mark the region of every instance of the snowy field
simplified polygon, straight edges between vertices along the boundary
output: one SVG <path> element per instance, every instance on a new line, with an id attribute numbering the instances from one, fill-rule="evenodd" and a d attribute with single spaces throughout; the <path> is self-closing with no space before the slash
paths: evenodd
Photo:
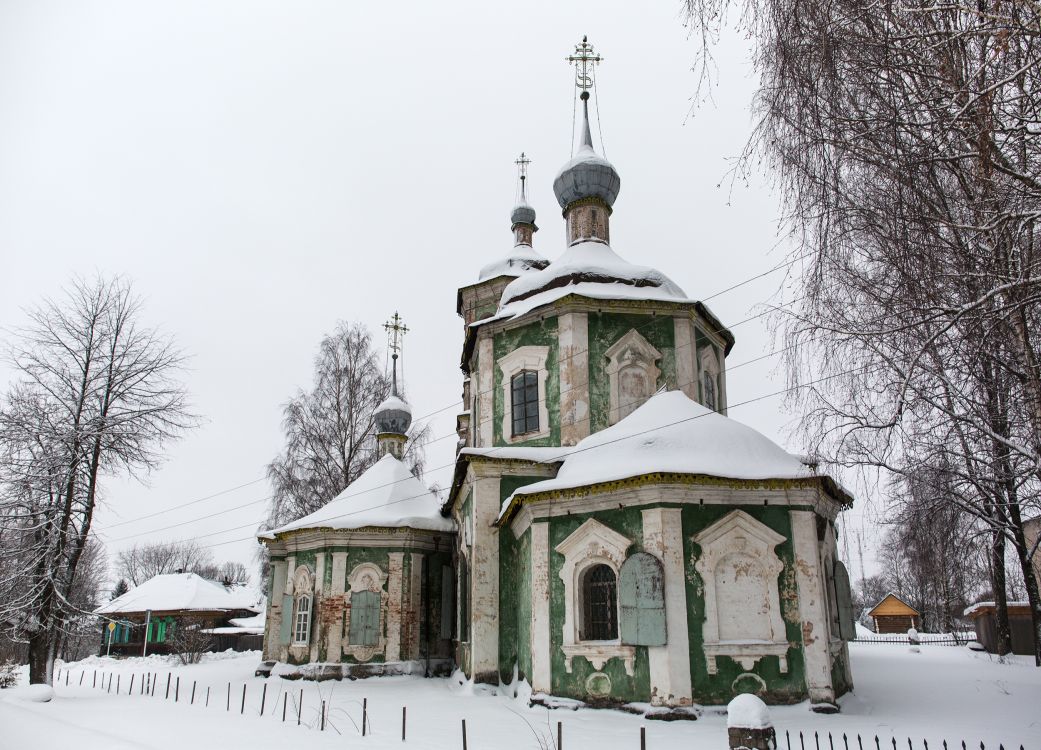
<path id="1" fill-rule="evenodd" d="M 726 749 L 725 708 L 703 707 L 698 721 L 661 722 L 615 710 L 528 707 L 522 687 L 475 690 L 456 681 L 402 677 L 319 683 L 253 677 L 259 654 L 212 654 L 200 665 L 181 667 L 164 656 L 118 660 L 95 657 L 63 667 L 54 700 L 46 704 L 27 701 L 22 687 L 0 691 L 0 748 L 21 750 L 210 747 L 275 748 L 401 748 L 402 706 L 407 706 L 407 745 L 418 748 L 461 748 L 461 720 L 466 719 L 469 750 L 553 747 L 557 721 L 561 722 L 564 747 L 601 750 L 639 750 L 641 727 L 645 727 L 647 749 L 670 748 Z M 905 645 L 851 644 L 856 692 L 840 699 L 842 713 L 828 716 L 811 713 L 805 704 L 772 708 L 782 750 L 786 750 L 784 731 L 810 735 L 806 750 L 814 750 L 812 732 L 822 732 L 822 750 L 828 750 L 826 732 L 865 735 L 865 750 L 878 734 L 883 744 L 895 736 L 900 750 L 913 738 L 914 750 L 923 750 L 923 738 L 936 750 L 943 739 L 977 749 L 982 740 L 990 748 L 1041 750 L 1041 672 L 1026 657 L 1014 657 L 1008 665 L 960 647 L 924 646 L 915 654 Z M 154 696 L 140 696 L 140 675 L 150 670 L 159 677 Z M 365 738 L 359 736 L 363 698 L 368 700 L 369 730 Z M 321 701 L 329 707 L 325 731 L 320 730 Z M 268 684 L 264 716 L 259 713 L 263 685 Z M 301 724 L 297 726 L 297 706 L 303 689 Z M 180 677 L 179 700 L 174 701 L 174 686 Z M 243 684 L 246 688 L 245 714 L 241 714 Z M 167 674 L 171 681 L 170 698 L 165 698 Z M 96 669 L 100 687 L 91 687 Z M 283 701 L 286 696 L 286 722 L 282 721 Z M 134 694 L 126 694 L 133 675 Z M 193 682 L 196 700 L 190 704 Z"/>

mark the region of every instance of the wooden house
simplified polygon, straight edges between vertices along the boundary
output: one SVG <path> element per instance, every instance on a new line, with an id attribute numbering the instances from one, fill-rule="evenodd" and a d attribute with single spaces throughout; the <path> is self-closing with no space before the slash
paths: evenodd
<path id="1" fill-rule="evenodd" d="M 1012 653 L 1020 655 L 1032 655 L 1034 651 L 1034 637 L 1031 612 L 1028 601 L 1008 601 L 1007 606 Z M 984 601 L 973 605 L 965 610 L 964 615 L 972 619 L 977 639 L 989 653 L 998 654 L 997 641 L 997 607 L 994 601 Z"/>
<path id="2" fill-rule="evenodd" d="M 249 618 L 248 624 L 254 624 L 253 618 L 263 611 L 259 598 L 245 586 L 214 582 L 192 573 L 158 575 L 94 611 L 101 619 L 102 637 L 99 653 L 117 655 L 141 655 L 145 653 L 172 653 L 171 641 L 178 628 L 191 625 L 214 635 L 209 650 L 225 649 L 248 650 L 256 647 L 256 633 L 262 633 L 262 627 L 242 628 L 243 620 Z M 233 636 L 253 635 L 253 639 Z"/>
<path id="3" fill-rule="evenodd" d="M 873 622 L 875 632 L 881 634 L 906 633 L 909 628 L 918 628 L 921 621 L 919 612 L 894 594 L 889 593 L 867 613 Z"/>

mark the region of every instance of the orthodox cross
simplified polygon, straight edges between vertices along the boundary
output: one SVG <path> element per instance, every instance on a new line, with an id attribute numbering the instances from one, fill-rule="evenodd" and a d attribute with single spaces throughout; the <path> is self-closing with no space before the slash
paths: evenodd
<path id="1" fill-rule="evenodd" d="M 389 344 L 389 348 L 392 354 L 393 366 L 393 386 L 395 394 L 397 389 L 396 364 L 402 345 L 402 340 L 405 333 L 409 330 L 397 312 L 395 312 L 391 320 L 383 325 L 388 334 Z"/>
<path id="2" fill-rule="evenodd" d="M 518 171 L 520 182 L 521 199 L 526 201 L 526 189 L 527 167 L 531 162 L 531 160 L 527 158 L 524 152 L 522 152 L 519 158 L 515 162 L 518 166 Z"/>
<path id="3" fill-rule="evenodd" d="M 570 64 L 574 64 L 576 69 L 576 86 L 585 93 L 594 83 L 594 72 L 595 66 L 603 61 L 603 57 L 595 53 L 593 46 L 587 42 L 587 36 L 584 36 L 582 42 L 575 46 L 575 53 L 564 59 Z"/>

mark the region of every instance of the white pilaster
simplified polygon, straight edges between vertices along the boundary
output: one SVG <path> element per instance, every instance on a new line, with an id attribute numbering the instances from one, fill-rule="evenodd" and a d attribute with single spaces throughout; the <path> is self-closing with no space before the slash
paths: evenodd
<path id="1" fill-rule="evenodd" d="M 495 476 L 477 477 L 474 486 L 474 516 L 473 543 L 471 563 L 472 677 L 480 681 L 498 682 L 499 610 L 499 555 L 498 530 L 493 524 L 499 511 L 499 477 Z"/>
<path id="2" fill-rule="evenodd" d="M 312 631 L 313 635 L 310 647 L 310 661 L 315 662 L 320 661 L 320 645 L 322 640 L 323 628 L 322 615 L 325 608 L 322 605 L 324 590 L 324 577 L 326 554 L 319 551 L 316 555 L 315 574 L 312 603 Z"/>
<path id="3" fill-rule="evenodd" d="M 402 581 L 404 553 L 392 552 L 389 555 L 389 564 L 387 588 L 388 592 L 387 631 L 387 650 L 385 658 L 387 662 L 400 661 L 402 648 L 402 619 L 401 615 L 402 595 Z"/>
<path id="4" fill-rule="evenodd" d="M 681 510 L 677 508 L 654 508 L 642 510 L 644 550 L 660 559 L 663 565 L 666 612 L 666 642 L 664 646 L 648 647 L 651 695 L 652 703 L 660 705 L 688 705 L 692 703 L 687 605 L 684 573 Z"/>
<path id="5" fill-rule="evenodd" d="M 549 543 L 549 522 L 540 522 L 531 524 L 531 599 L 532 603 L 531 616 L 530 651 L 532 670 L 530 677 L 533 692 L 551 693 L 551 642 L 549 600 L 550 596 Z"/>
<path id="6" fill-rule="evenodd" d="M 674 327 L 674 338 L 676 377 L 677 381 L 676 386 L 691 399 L 697 401 L 698 390 L 697 381 L 694 328 L 689 317 L 673 317 Z"/>
<path id="7" fill-rule="evenodd" d="M 829 649 L 829 632 L 822 572 L 820 568 L 815 514 L 811 511 L 791 510 L 790 514 L 795 558 L 795 567 L 802 635 L 806 685 L 811 702 L 833 702 L 835 698 L 831 677 L 831 665 Z"/>
<path id="8" fill-rule="evenodd" d="M 330 607 L 330 612 L 334 614 L 327 626 L 327 636 L 328 646 L 327 661 L 339 661 L 342 655 L 343 622 L 342 612 L 345 605 L 344 601 L 347 552 L 334 552 L 331 556 L 332 579 L 330 589 L 330 596 L 336 599 L 336 606 Z"/>
<path id="9" fill-rule="evenodd" d="M 588 317 L 585 312 L 561 314 L 558 321 L 558 349 L 561 445 L 573 445 L 590 434 L 589 393 Z"/>
<path id="10" fill-rule="evenodd" d="M 483 336 L 478 343 L 478 369 L 476 381 L 477 391 L 478 414 L 474 417 L 479 421 L 475 428 L 475 433 L 478 437 L 478 446 L 485 447 L 493 445 L 494 425 L 494 362 L 493 339 L 489 336 Z"/>
<path id="11" fill-rule="evenodd" d="M 422 613 L 421 608 L 422 577 L 423 565 L 423 555 L 419 553 L 411 553 L 409 621 L 409 645 L 407 658 L 415 660 L 420 658 L 420 638 Z"/>

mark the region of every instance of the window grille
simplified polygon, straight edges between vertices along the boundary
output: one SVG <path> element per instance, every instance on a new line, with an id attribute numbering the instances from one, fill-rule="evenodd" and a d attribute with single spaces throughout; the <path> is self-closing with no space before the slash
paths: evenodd
<path id="1" fill-rule="evenodd" d="M 581 640 L 596 641 L 617 639 L 617 587 L 615 574 L 608 565 L 599 564 L 590 568 L 583 577 L 583 618 Z"/>
<path id="2" fill-rule="evenodd" d="M 516 436 L 531 432 L 536 432 L 540 429 L 539 418 L 538 374 L 534 371 L 526 370 L 521 372 L 511 378 L 512 410 L 512 434 Z"/>

